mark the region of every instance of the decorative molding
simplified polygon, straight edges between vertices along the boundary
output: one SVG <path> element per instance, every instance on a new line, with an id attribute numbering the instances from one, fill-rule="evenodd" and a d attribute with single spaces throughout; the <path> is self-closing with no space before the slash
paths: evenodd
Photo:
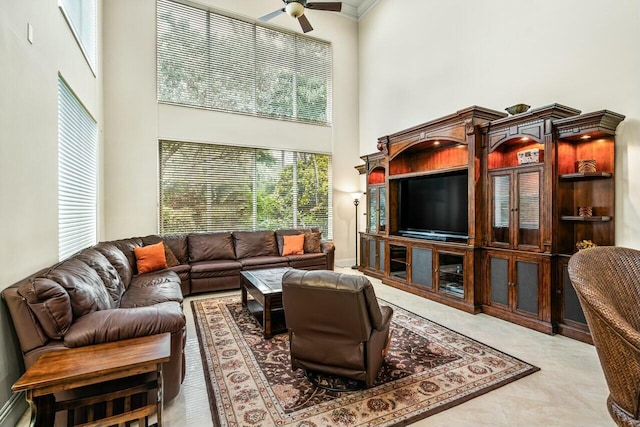
<path id="1" fill-rule="evenodd" d="M 359 19 L 363 17 L 375 7 L 379 2 L 379 0 L 364 0 L 358 8 L 358 19 Z"/>
<path id="2" fill-rule="evenodd" d="M 343 2 L 342 7 L 340 14 L 349 18 L 353 19 L 358 20 L 359 17 L 357 8 L 351 5 L 347 4 Z"/>
<path id="3" fill-rule="evenodd" d="M 6 403 L 0 409 L 0 427 L 15 427 L 24 414 L 28 407 L 24 392 L 20 392 L 18 393 L 14 393 Z"/>

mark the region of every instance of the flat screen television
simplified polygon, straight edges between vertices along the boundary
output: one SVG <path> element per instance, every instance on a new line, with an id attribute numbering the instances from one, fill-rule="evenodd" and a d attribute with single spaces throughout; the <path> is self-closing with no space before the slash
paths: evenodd
<path id="1" fill-rule="evenodd" d="M 399 183 L 399 233 L 406 236 L 437 240 L 460 239 L 467 238 L 468 232 L 468 170 L 460 170 L 460 171 L 401 179 Z"/>

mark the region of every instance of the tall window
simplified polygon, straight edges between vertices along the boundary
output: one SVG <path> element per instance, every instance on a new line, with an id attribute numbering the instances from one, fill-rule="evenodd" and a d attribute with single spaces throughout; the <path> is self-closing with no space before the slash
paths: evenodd
<path id="1" fill-rule="evenodd" d="M 331 155 L 195 143 L 167 141 L 160 141 L 160 233 L 243 230 L 261 230 L 285 228 L 320 227 L 325 238 L 331 238 L 332 199 L 331 194 Z"/>
<path id="2" fill-rule="evenodd" d="M 76 97 L 60 75 L 58 81 L 59 96 L 58 111 L 58 200 L 59 234 L 59 260 L 64 259 L 81 249 L 94 244 L 97 238 L 96 216 L 97 200 L 97 123 Z"/>
<path id="3" fill-rule="evenodd" d="M 331 120 L 331 66 L 332 51 L 329 43 L 298 34 L 280 31 L 168 0 L 158 0 L 157 35 L 157 84 L 159 101 L 253 115 L 322 124 L 329 124 Z"/>
<path id="4" fill-rule="evenodd" d="M 58 0 L 59 7 L 68 23 L 80 47 L 92 70 L 95 72 L 96 66 L 96 25 L 97 17 L 96 0 Z"/>

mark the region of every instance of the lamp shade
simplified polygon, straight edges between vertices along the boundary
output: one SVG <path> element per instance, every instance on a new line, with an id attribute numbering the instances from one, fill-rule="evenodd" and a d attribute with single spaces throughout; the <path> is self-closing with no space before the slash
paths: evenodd
<path id="1" fill-rule="evenodd" d="M 351 197 L 355 200 L 359 200 L 362 194 L 363 193 L 357 192 L 354 192 L 350 193 Z"/>
<path id="2" fill-rule="evenodd" d="M 295 18 L 297 18 L 304 14 L 304 7 L 301 3 L 293 1 L 293 2 L 288 3 L 285 8 L 286 12 L 291 16 Z"/>

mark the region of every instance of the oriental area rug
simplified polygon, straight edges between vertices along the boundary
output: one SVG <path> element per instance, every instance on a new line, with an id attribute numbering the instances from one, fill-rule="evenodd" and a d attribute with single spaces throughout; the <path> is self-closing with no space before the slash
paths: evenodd
<path id="1" fill-rule="evenodd" d="M 535 372 L 538 368 L 384 301 L 379 303 L 393 307 L 391 348 L 374 387 L 353 392 L 333 392 L 318 388 L 309 382 L 301 369 L 292 372 L 290 363 L 288 334 L 284 333 L 265 341 L 260 326 L 249 312 L 242 307 L 239 296 L 223 297 L 191 301 L 199 341 L 213 422 L 217 426 L 294 426 L 298 427 L 343 426 L 403 426 L 471 399 Z"/>

